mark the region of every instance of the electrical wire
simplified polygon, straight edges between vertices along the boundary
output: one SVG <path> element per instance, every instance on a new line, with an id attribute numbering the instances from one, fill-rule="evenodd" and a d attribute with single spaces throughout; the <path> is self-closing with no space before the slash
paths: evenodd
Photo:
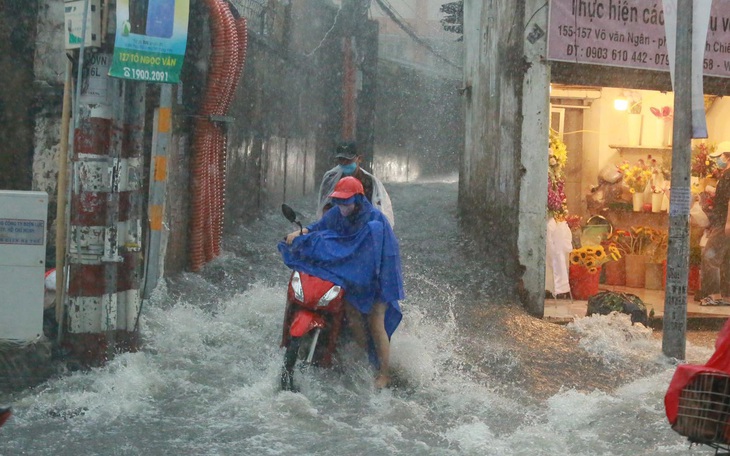
<path id="1" fill-rule="evenodd" d="M 338 18 L 342 10 L 342 6 L 341 4 L 336 14 L 333 22 L 331 27 L 329 28 L 320 42 L 312 51 L 308 53 L 303 53 L 307 57 L 311 57 L 316 51 L 320 49 L 323 44 L 335 27 L 337 23 Z"/>
<path id="2" fill-rule="evenodd" d="M 416 34 L 411 27 L 406 24 L 393 9 L 391 5 L 387 4 L 385 0 L 375 0 L 375 1 L 384 13 L 418 44 L 426 49 L 435 56 L 446 63 L 461 71 L 462 67 L 452 62 L 438 53 L 435 49 Z"/>

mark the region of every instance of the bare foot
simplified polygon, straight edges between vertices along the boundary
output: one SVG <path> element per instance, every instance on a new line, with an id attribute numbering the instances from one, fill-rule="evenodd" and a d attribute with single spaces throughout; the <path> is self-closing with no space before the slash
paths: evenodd
<path id="1" fill-rule="evenodd" d="M 376 389 L 380 389 L 387 388 L 389 385 L 391 380 L 389 375 L 380 374 L 376 377 L 375 382 L 375 387 Z"/>

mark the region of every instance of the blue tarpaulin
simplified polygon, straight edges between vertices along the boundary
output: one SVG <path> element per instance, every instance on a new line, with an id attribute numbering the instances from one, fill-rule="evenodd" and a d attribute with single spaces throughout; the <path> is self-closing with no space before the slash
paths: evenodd
<path id="1" fill-rule="evenodd" d="M 385 316 L 385 329 L 390 337 L 401 321 L 402 315 L 398 301 L 404 298 L 399 248 L 396 237 L 385 216 L 371 205 L 363 196 L 357 194 L 359 211 L 344 218 L 337 207 L 333 207 L 317 222 L 307 227 L 310 233 L 295 238 L 291 245 L 281 242 L 278 247 L 286 265 L 292 269 L 316 276 L 332 282 L 344 288 L 346 292 L 345 299 L 363 313 L 368 314 L 375 302 L 381 301 L 388 304 Z"/>

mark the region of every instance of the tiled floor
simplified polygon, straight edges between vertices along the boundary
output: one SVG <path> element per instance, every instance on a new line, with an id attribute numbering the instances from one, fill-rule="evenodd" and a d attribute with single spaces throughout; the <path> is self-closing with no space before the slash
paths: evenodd
<path id="1" fill-rule="evenodd" d="M 581 300 L 545 299 L 545 310 L 544 315 L 546 319 L 561 320 L 566 320 L 571 319 L 576 316 L 585 316 L 587 308 L 587 301 Z M 607 290 L 620 291 L 635 294 L 645 303 L 649 312 L 652 308 L 655 313 L 655 317 L 662 317 L 664 312 L 664 290 L 650 290 L 642 288 L 634 288 L 621 286 L 601 285 L 599 287 L 599 291 Z M 725 318 L 730 317 L 730 306 L 702 306 L 696 301 L 691 293 L 688 297 L 688 304 L 687 309 L 688 315 L 707 317 Z"/>

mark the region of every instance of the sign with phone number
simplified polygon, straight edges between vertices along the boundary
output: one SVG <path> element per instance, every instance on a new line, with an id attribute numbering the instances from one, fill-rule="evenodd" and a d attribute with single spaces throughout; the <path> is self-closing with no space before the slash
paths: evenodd
<path id="1" fill-rule="evenodd" d="M 117 0 L 116 4 L 117 18 L 117 26 L 114 51 L 109 76 L 140 81 L 167 83 L 175 83 L 179 82 L 187 41 L 190 0 L 157 0 L 153 1 Z"/>
<path id="2" fill-rule="evenodd" d="M 664 14 L 661 2 L 648 2 L 641 0 L 551 0 L 548 33 L 548 59 L 553 60 L 652 70 L 669 71 L 669 62 L 664 25 Z M 730 77 L 730 2 L 713 1 L 703 63 L 704 74 L 708 76 Z"/>
<path id="3" fill-rule="evenodd" d="M 121 77 L 126 79 L 155 82 L 170 83 L 179 81 L 179 75 L 182 65 L 182 57 L 169 55 L 165 56 L 160 56 L 140 51 L 131 51 L 119 50 L 114 53 L 112 70 L 117 73 L 111 75 Z"/>

